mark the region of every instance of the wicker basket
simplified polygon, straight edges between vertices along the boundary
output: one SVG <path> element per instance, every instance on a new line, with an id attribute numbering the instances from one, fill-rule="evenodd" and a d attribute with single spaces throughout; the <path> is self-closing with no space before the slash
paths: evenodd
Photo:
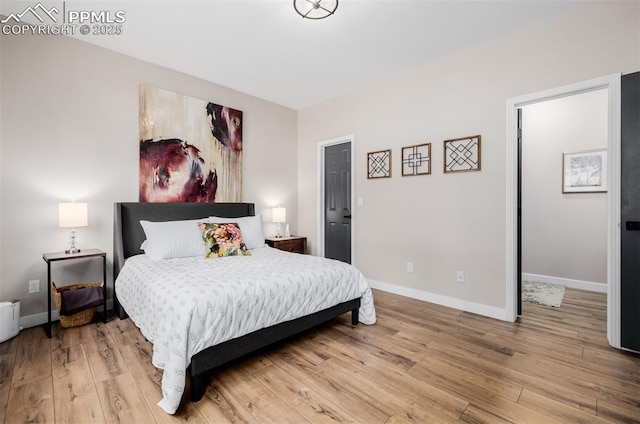
<path id="1" fill-rule="evenodd" d="M 92 321 L 96 310 L 96 308 L 92 307 L 71 315 L 66 316 L 59 314 L 60 323 L 63 328 L 76 327 L 86 324 Z M 57 309 L 59 312 L 61 308 L 62 297 L 61 292 L 67 290 L 72 290 L 87 287 L 92 287 L 96 286 L 101 287 L 103 283 L 93 282 L 85 282 L 68 285 L 58 288 L 53 281 L 51 284 L 53 294 Z"/>

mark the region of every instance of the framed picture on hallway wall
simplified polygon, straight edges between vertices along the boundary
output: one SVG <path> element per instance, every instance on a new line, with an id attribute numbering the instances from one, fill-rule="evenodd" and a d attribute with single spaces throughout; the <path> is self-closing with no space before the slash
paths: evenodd
<path id="1" fill-rule="evenodd" d="M 607 192 L 607 149 L 597 149 L 567 153 L 563 153 L 563 193 Z"/>

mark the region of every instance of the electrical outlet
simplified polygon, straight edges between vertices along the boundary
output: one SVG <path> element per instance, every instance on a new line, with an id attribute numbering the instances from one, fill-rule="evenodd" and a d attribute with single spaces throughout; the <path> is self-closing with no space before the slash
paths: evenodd
<path id="1" fill-rule="evenodd" d="M 412 273 L 413 271 L 413 263 L 411 262 L 407 262 L 407 271 L 408 273 Z"/>
<path id="2" fill-rule="evenodd" d="M 464 271 L 457 271 L 456 276 L 457 274 L 457 282 L 460 283 L 464 283 L 465 281 Z"/>
<path id="3" fill-rule="evenodd" d="M 28 285 L 29 283 L 28 293 L 30 294 L 35 293 L 39 293 L 40 291 L 40 280 L 29 280 Z"/>

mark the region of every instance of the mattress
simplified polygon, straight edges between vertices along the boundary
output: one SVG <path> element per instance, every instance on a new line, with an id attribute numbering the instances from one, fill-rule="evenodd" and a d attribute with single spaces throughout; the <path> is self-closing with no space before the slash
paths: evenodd
<path id="1" fill-rule="evenodd" d="M 317 312 L 343 302 L 361 297 L 360 322 L 372 325 L 376 320 L 372 294 L 365 278 L 355 267 L 335 260 L 286 252 L 267 247 L 251 250 L 251 256 L 237 256 L 207 259 L 199 257 L 153 260 L 144 255 L 138 255 L 128 258 L 116 280 L 115 287 L 117 298 L 135 324 L 146 338 L 153 343 L 153 365 L 164 370 L 162 382 L 163 399 L 157 404 L 172 415 L 177 410 L 184 390 L 186 370 L 193 355 L 209 347 L 250 333 L 257 330 Z"/>

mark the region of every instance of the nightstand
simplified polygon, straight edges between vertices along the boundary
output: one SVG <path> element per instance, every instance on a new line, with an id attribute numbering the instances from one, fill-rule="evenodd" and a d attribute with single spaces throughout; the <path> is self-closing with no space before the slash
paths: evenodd
<path id="1" fill-rule="evenodd" d="M 78 253 L 68 254 L 64 252 L 44 253 L 43 255 L 43 259 L 47 264 L 47 282 L 48 304 L 48 320 L 45 327 L 45 331 L 48 337 L 51 338 L 51 313 L 52 309 L 51 274 L 51 269 L 52 263 L 70 260 L 89 259 L 102 257 L 102 270 L 103 294 L 104 298 L 102 318 L 104 323 L 106 323 L 107 298 L 106 289 L 106 252 L 96 249 L 84 249 Z"/>
<path id="2" fill-rule="evenodd" d="M 277 249 L 295 253 L 306 254 L 307 252 L 307 238 L 299 236 L 292 236 L 286 237 L 269 237 L 265 238 L 266 244 L 272 247 Z"/>

